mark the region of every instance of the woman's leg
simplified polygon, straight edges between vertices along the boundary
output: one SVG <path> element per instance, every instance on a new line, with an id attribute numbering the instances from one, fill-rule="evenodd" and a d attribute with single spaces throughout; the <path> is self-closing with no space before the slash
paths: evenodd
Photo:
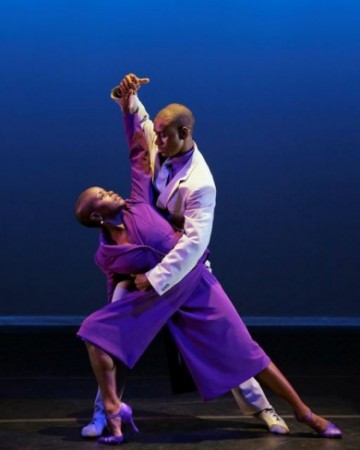
<path id="1" fill-rule="evenodd" d="M 314 430 L 319 433 L 323 432 L 329 427 L 329 422 L 325 419 L 315 414 L 310 417 L 311 411 L 309 407 L 304 403 L 290 383 L 272 361 L 268 367 L 258 374 L 255 378 L 262 384 L 289 403 L 293 408 L 297 419 L 306 423 Z"/>
<path id="2" fill-rule="evenodd" d="M 126 368 L 121 362 L 115 362 L 113 358 L 101 349 L 86 341 L 86 344 L 92 368 L 98 383 L 102 396 L 105 410 L 107 415 L 115 414 L 119 412 L 121 403 L 117 392 L 122 392 L 125 380 Z M 119 417 L 108 420 L 108 423 L 114 436 L 118 436 L 122 435 L 121 428 L 121 421 Z"/>

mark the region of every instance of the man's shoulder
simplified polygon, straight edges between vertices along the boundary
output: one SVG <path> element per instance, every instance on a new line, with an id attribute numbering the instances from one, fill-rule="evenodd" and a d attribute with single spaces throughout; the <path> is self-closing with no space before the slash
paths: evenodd
<path id="1" fill-rule="evenodd" d="M 206 184 L 215 185 L 214 179 L 211 170 L 204 157 L 197 147 L 194 152 L 193 159 L 193 166 L 194 164 L 193 170 L 190 175 L 190 178 L 197 184 L 201 186 Z"/>

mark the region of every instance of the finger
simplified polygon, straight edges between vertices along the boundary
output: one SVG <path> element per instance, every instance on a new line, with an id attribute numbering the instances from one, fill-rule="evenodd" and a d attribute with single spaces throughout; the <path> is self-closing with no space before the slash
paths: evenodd
<path id="1" fill-rule="evenodd" d="M 145 290 L 143 285 L 139 284 L 137 285 L 136 286 L 137 290 L 142 291 L 144 291 Z"/>
<path id="2" fill-rule="evenodd" d="M 138 88 L 141 85 L 146 84 L 150 82 L 150 79 L 146 77 L 144 78 L 140 78 L 136 76 L 137 75 L 130 73 L 132 74 L 128 74 L 125 78 L 129 81 L 128 82 L 133 84 L 134 85 Z"/>
<path id="3" fill-rule="evenodd" d="M 131 95 L 132 91 L 132 89 L 127 87 L 123 85 L 122 84 L 119 88 L 121 93 L 124 98 L 129 97 Z"/>
<path id="4" fill-rule="evenodd" d="M 133 79 L 131 75 L 126 75 L 122 81 L 121 81 L 120 85 L 122 85 L 126 88 L 128 89 L 132 87 L 133 83 Z"/>
<path id="5" fill-rule="evenodd" d="M 139 87 L 139 86 L 136 82 L 132 81 L 128 83 L 127 87 L 129 91 L 136 91 Z"/>
<path id="6" fill-rule="evenodd" d="M 137 81 L 139 85 L 141 85 L 146 84 L 150 82 L 150 79 L 148 78 L 138 78 Z"/>
<path id="7" fill-rule="evenodd" d="M 119 89 L 123 96 L 124 95 L 125 95 L 129 89 L 127 86 L 127 85 L 124 81 L 120 83 L 119 88 Z"/>

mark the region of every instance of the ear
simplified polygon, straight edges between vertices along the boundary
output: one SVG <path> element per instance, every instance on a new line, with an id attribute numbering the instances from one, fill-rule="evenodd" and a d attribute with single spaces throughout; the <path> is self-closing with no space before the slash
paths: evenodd
<path id="1" fill-rule="evenodd" d="M 180 139 L 184 139 L 183 140 L 187 138 L 188 137 L 190 133 L 190 129 L 187 127 L 184 126 L 179 129 L 179 135 Z"/>
<path id="2" fill-rule="evenodd" d="M 90 214 L 90 218 L 92 222 L 96 223 L 101 225 L 103 223 L 103 219 L 101 215 L 99 213 L 93 212 Z"/>

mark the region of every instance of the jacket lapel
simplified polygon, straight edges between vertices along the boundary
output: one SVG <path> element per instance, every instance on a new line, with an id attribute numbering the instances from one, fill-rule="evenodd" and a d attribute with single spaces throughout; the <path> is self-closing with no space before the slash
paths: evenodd
<path id="1" fill-rule="evenodd" d="M 177 189 L 180 183 L 187 179 L 193 170 L 194 170 L 198 163 L 200 158 L 200 153 L 195 143 L 194 148 L 194 152 L 192 157 L 179 171 L 169 183 L 162 192 L 157 199 L 156 206 L 162 209 L 165 209 L 170 199 L 174 193 Z"/>

